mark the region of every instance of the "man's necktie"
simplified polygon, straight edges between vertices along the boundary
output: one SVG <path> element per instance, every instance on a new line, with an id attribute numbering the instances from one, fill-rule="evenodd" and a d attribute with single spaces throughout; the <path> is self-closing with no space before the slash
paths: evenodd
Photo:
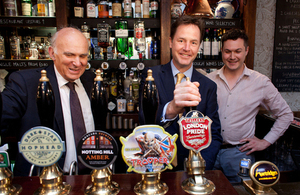
<path id="1" fill-rule="evenodd" d="M 180 81 L 186 76 L 182 73 L 179 73 L 175 76 L 177 76 L 177 80 L 176 85 L 182 82 Z"/>
<path id="2" fill-rule="evenodd" d="M 73 131 L 75 143 L 75 151 L 76 149 L 78 144 L 81 138 L 86 132 L 86 130 L 83 116 L 79 99 L 77 94 L 75 90 L 75 83 L 72 83 L 70 82 L 66 84 L 70 89 L 70 105 L 72 121 Z M 78 162 L 78 169 L 79 171 L 84 168 L 84 167 L 81 162 Z"/>

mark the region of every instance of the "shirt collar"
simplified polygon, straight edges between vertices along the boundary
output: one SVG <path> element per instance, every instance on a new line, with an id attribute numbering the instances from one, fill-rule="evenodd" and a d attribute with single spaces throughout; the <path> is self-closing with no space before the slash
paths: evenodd
<path id="1" fill-rule="evenodd" d="M 55 65 L 54 64 L 54 68 L 58 84 L 59 88 L 60 88 L 68 83 L 70 81 L 68 81 L 64 78 L 63 77 L 58 71 Z M 80 83 L 80 79 L 76 79 L 74 82 L 77 86 L 79 81 Z"/>
<path id="2" fill-rule="evenodd" d="M 173 60 L 171 60 L 171 66 L 173 77 L 174 77 L 180 72 L 175 66 L 173 62 Z M 191 80 L 193 69 L 193 64 L 187 71 L 183 72 L 185 76 L 190 78 L 190 80 Z"/>
<path id="3" fill-rule="evenodd" d="M 248 69 L 245 63 L 242 65 L 244 65 L 244 69 L 242 75 L 239 77 L 242 78 L 244 76 L 250 76 L 251 72 L 249 68 Z M 221 69 L 217 70 L 217 74 L 220 78 L 224 79 L 225 78 L 224 74 L 224 70 L 225 64 Z"/>

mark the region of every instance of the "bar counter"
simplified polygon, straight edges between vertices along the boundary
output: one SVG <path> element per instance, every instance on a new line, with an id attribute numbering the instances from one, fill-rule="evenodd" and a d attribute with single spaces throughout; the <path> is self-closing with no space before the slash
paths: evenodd
<path id="1" fill-rule="evenodd" d="M 215 184 L 216 188 L 212 195 L 238 195 L 237 191 L 233 187 L 222 172 L 218 170 L 212 171 L 205 171 L 205 178 L 210 180 Z M 189 194 L 181 189 L 181 184 L 187 177 L 187 172 L 163 172 L 161 175 L 161 180 L 166 183 L 169 189 L 167 194 L 174 195 L 180 195 Z M 134 191 L 134 187 L 141 179 L 141 174 L 131 173 L 129 174 L 116 174 L 112 176 L 112 180 L 118 183 L 120 187 L 120 191 L 118 195 L 135 195 Z M 75 175 L 73 176 L 63 176 L 64 181 L 71 185 L 72 189 L 71 190 L 70 195 L 76 195 L 83 194 L 87 186 L 91 184 L 91 175 Z M 39 182 L 39 177 L 34 176 L 32 177 L 14 177 L 12 183 L 21 185 L 23 189 L 20 195 L 25 195 L 32 194 L 41 186 Z"/>

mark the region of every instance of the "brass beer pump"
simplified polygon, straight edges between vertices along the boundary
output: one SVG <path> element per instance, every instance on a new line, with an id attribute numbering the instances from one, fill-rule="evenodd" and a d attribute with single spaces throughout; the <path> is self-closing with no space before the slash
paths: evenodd
<path id="1" fill-rule="evenodd" d="M 0 178 L 0 195 L 14 195 L 18 194 L 22 191 L 22 187 L 19 185 L 14 184 L 13 186 L 11 183 L 13 174 L 8 167 L 10 163 L 9 162 L 8 154 L 5 150 L 9 149 L 8 148 L 8 145 L 6 144 L 0 148 L 1 155 Z M 2 96 L 0 91 L 0 119 L 1 121 L 2 109 Z M 1 142 L 1 136 L 0 138 L 0 144 Z M 6 163 L 5 161 L 6 158 Z"/>
<path id="2" fill-rule="evenodd" d="M 0 167 L 0 195 L 15 195 L 19 194 L 22 190 L 22 188 L 20 185 L 16 184 L 11 184 L 12 182 L 12 178 L 13 174 L 8 167 L 9 166 L 4 166 L 6 167 Z M 2 152 L 1 153 L 2 157 L 4 155 L 8 156 L 6 158 L 8 159 L 7 162 L 9 165 L 9 162 L 8 155 L 6 151 Z"/>
<path id="3" fill-rule="evenodd" d="M 189 156 L 187 160 L 186 158 L 185 164 L 187 172 L 190 177 L 183 181 L 181 185 L 182 189 L 186 192 L 190 194 L 212 194 L 215 190 L 215 186 L 213 182 L 209 180 L 204 177 L 205 171 L 206 163 L 201 155 L 200 151 L 206 148 L 210 145 L 211 141 L 211 125 L 212 121 L 209 117 L 205 117 L 202 113 L 196 110 L 192 110 L 192 108 L 189 108 L 185 117 L 181 117 L 178 122 L 180 129 L 180 135 L 182 145 L 189 150 Z M 196 128 L 197 133 L 193 134 L 193 136 L 188 135 L 188 133 L 183 129 L 187 129 L 186 123 L 195 123 L 203 126 L 203 128 Z M 185 80 L 190 81 L 189 76 Z M 191 138 L 196 136 L 196 139 Z M 196 142 L 198 144 L 191 144 Z M 188 122 L 190 121 L 196 121 L 194 122 Z M 197 139 L 201 137 L 203 139 Z"/>
<path id="4" fill-rule="evenodd" d="M 182 182 L 182 189 L 188 193 L 193 194 L 210 194 L 215 191 L 215 187 L 214 183 L 204 177 L 206 164 L 199 151 L 198 153 L 197 153 L 192 150 L 189 150 L 189 156 L 185 163 L 186 164 L 187 172 L 190 177 Z"/>
<path id="5" fill-rule="evenodd" d="M 157 112 L 158 106 L 159 98 L 154 79 L 152 76 L 152 71 L 150 68 L 147 72 L 147 77 L 145 83 L 143 87 L 143 91 L 142 104 L 144 112 L 145 123 L 148 124 L 155 124 L 156 114 L 152 115 Z M 168 186 L 164 182 L 160 180 L 161 172 L 156 172 L 158 173 L 146 174 L 142 174 L 142 180 L 135 185 L 134 190 L 136 194 L 141 194 L 139 195 L 145 194 L 149 195 L 156 194 L 161 195 L 166 194 L 168 190 Z"/>
<path id="6" fill-rule="evenodd" d="M 54 96 L 51 85 L 47 76 L 46 70 L 41 70 L 41 77 L 39 81 L 39 86 L 37 92 L 37 105 L 39 113 L 40 118 L 42 125 L 53 129 L 53 123 L 55 103 L 54 102 Z M 42 194 L 45 195 L 50 195 L 69 194 L 71 188 L 70 184 L 65 183 L 62 178 L 63 174 L 61 170 L 55 162 L 54 164 L 44 167 L 40 175 L 39 175 L 41 187 L 35 191 L 34 195 Z"/>

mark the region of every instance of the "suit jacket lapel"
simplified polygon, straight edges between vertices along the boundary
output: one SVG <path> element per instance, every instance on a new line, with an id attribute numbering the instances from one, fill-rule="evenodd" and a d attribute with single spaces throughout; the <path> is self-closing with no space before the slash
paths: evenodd
<path id="1" fill-rule="evenodd" d="M 165 98 L 166 97 L 168 98 L 167 102 L 173 99 L 173 92 L 175 88 L 174 80 L 173 76 L 170 61 L 169 63 L 162 66 L 162 70 L 160 76 L 161 81 L 160 82 L 162 85 L 163 90 L 165 94 Z"/>
<path id="2" fill-rule="evenodd" d="M 55 98 L 55 109 L 54 124 L 54 128 L 58 128 L 57 129 L 53 129 L 59 133 L 63 141 L 64 139 L 65 141 L 65 137 L 64 122 L 62 108 L 61 103 L 60 94 L 58 86 L 57 80 L 54 69 L 54 65 L 51 65 L 46 68 L 48 78 L 49 78 L 53 91 Z"/>

